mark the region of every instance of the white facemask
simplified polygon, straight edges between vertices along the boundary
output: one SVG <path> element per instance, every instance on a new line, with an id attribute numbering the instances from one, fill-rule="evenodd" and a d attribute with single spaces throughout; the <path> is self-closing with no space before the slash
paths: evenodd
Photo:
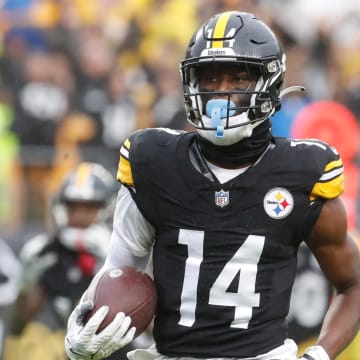
<path id="1" fill-rule="evenodd" d="M 228 129 L 224 129 L 222 137 L 217 137 L 217 130 L 209 130 L 197 129 L 198 134 L 215 145 L 226 146 L 231 145 L 236 143 L 243 139 L 247 138 L 251 136 L 254 128 L 261 123 L 257 122 L 255 123 L 250 123 L 237 127 Z M 247 112 L 235 116 L 229 117 L 229 126 L 243 124 L 249 122 Z M 202 119 L 205 127 L 212 127 L 213 123 L 212 119 L 207 116 L 203 114 Z M 224 126 L 226 122 L 226 118 L 220 119 L 220 124 Z"/>

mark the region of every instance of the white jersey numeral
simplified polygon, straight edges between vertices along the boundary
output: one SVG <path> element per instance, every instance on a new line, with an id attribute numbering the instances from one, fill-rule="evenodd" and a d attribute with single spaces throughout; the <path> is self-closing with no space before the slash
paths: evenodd
<path id="1" fill-rule="evenodd" d="M 324 150 L 328 149 L 327 148 L 321 141 L 315 139 L 299 140 L 293 140 L 295 139 L 291 140 L 291 146 L 293 147 L 298 145 L 303 144 L 311 146 L 316 146 Z M 339 154 L 336 148 L 332 146 L 329 146 L 329 148 L 335 155 L 339 155 Z"/>
<path id="2" fill-rule="evenodd" d="M 316 146 L 324 150 L 326 150 L 326 146 L 318 141 L 310 139 L 306 139 L 308 140 L 291 140 L 291 143 L 290 143 L 292 147 L 303 144 L 305 145 L 312 146 Z"/>
<path id="3" fill-rule="evenodd" d="M 265 240 L 264 236 L 249 235 L 231 259 L 226 264 L 212 286 L 209 293 L 209 305 L 230 306 L 235 308 L 233 320 L 229 327 L 246 329 L 252 316 L 253 308 L 259 306 L 260 302 L 260 294 L 255 292 L 255 286 L 258 268 L 258 264 L 264 247 Z M 181 297 L 180 316 L 179 325 L 191 327 L 195 321 L 195 313 L 197 302 L 197 292 L 200 268 L 203 258 L 204 231 L 180 230 L 179 235 L 179 243 L 184 244 L 188 246 L 188 256 L 186 262 L 184 280 Z M 230 286 L 238 275 L 237 292 L 232 292 L 228 290 Z"/>
<path id="4" fill-rule="evenodd" d="M 179 325 L 191 327 L 195 321 L 195 312 L 197 300 L 197 287 L 200 268 L 203 258 L 203 249 L 204 233 L 203 231 L 185 230 L 181 229 L 179 233 L 179 243 L 188 246 L 188 256 L 186 262 L 184 280 L 181 297 L 181 301 L 180 312 L 181 316 L 179 321 Z"/>

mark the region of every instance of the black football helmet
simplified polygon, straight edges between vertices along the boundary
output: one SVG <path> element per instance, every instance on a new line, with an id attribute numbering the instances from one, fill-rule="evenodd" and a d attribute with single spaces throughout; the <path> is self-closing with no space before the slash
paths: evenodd
<path id="1" fill-rule="evenodd" d="M 66 204 L 73 202 L 94 203 L 99 205 L 100 210 L 97 221 L 102 222 L 108 222 L 112 220 L 116 190 L 116 182 L 110 172 L 101 165 L 96 163 L 82 162 L 70 173 L 64 179 L 57 195 L 54 200 L 52 210 L 54 220 L 57 227 L 60 228 L 67 225 L 67 215 Z"/>
<path id="2" fill-rule="evenodd" d="M 193 36 L 186 51 L 185 59 L 181 63 L 181 73 L 184 92 L 185 105 L 188 121 L 198 129 L 207 130 L 216 130 L 216 128 L 204 123 L 203 118 L 206 113 L 206 103 L 209 99 L 209 95 L 214 98 L 221 97 L 226 97 L 227 105 L 222 112 L 222 118 L 225 119 L 223 129 L 229 129 L 247 125 L 253 127 L 257 126 L 260 122 L 268 118 L 280 108 L 280 93 L 285 71 L 285 55 L 279 41 L 271 29 L 252 14 L 243 12 L 229 11 L 215 15 L 207 22 L 200 27 Z M 229 92 L 206 92 L 199 89 L 198 73 L 202 66 L 216 63 L 216 66 L 239 65 L 253 77 L 255 73 L 257 78 L 255 86 Z M 247 112 L 247 122 L 232 124 L 229 118 L 238 112 Z M 247 104 L 236 104 L 229 99 L 234 95 L 248 96 Z"/>

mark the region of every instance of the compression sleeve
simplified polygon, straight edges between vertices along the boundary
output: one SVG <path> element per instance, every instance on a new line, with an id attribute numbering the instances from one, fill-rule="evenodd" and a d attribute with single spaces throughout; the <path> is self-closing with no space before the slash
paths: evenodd
<path id="1" fill-rule="evenodd" d="M 114 215 L 113 228 L 107 258 L 104 267 L 133 266 L 144 269 L 150 256 L 154 238 L 155 231 L 152 225 L 144 218 L 130 194 L 128 189 L 123 185 L 119 191 Z"/>

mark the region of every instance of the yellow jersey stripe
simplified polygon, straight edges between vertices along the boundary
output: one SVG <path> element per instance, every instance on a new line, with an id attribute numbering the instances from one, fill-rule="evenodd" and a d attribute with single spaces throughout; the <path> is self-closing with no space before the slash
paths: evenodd
<path id="1" fill-rule="evenodd" d="M 228 21 L 232 13 L 231 10 L 220 15 L 215 26 L 213 37 L 213 38 L 217 39 L 218 38 L 224 38 L 225 36 L 225 32 Z M 223 42 L 223 40 L 214 40 L 212 43 L 212 47 L 215 48 L 222 48 L 224 47 Z"/>
<path id="2" fill-rule="evenodd" d="M 342 159 L 338 159 L 338 160 L 333 161 L 327 164 L 324 171 L 326 171 L 324 172 L 330 171 L 335 168 L 337 168 L 343 166 L 343 164 Z"/>
<path id="3" fill-rule="evenodd" d="M 318 181 L 319 182 L 328 182 L 333 179 L 334 179 L 343 173 L 344 169 L 343 164 L 341 157 L 340 159 L 332 161 L 326 165 L 326 166 L 322 175 Z"/>
<path id="4" fill-rule="evenodd" d="M 127 185 L 128 186 L 134 186 L 134 184 L 131 167 L 130 162 L 129 160 L 124 157 L 120 155 L 119 163 L 118 167 L 117 176 L 117 180 L 123 184 Z"/>
<path id="5" fill-rule="evenodd" d="M 90 163 L 81 163 L 78 168 L 76 174 L 75 182 L 75 186 L 79 188 L 83 186 L 90 175 L 91 173 L 91 168 L 92 168 Z"/>
<path id="6" fill-rule="evenodd" d="M 342 166 L 337 168 L 336 168 L 328 172 L 322 173 L 324 174 L 320 177 L 319 182 L 327 182 L 335 178 L 343 173 L 344 170 Z"/>
<path id="7" fill-rule="evenodd" d="M 123 146 L 125 146 L 127 150 L 130 150 L 130 145 L 131 143 L 129 139 L 126 139 L 124 143 L 123 142 Z"/>
<path id="8" fill-rule="evenodd" d="M 344 189 L 344 176 L 342 172 L 340 172 L 342 173 L 338 176 L 329 181 L 325 182 L 317 182 L 314 186 L 311 193 L 310 197 L 310 201 L 314 201 L 318 198 L 332 199 L 337 197 L 343 193 Z"/>
<path id="9" fill-rule="evenodd" d="M 125 159 L 129 159 L 129 154 L 131 142 L 130 142 L 128 138 L 123 144 L 121 147 L 120 151 L 120 155 L 122 155 Z"/>
<path id="10" fill-rule="evenodd" d="M 129 153 L 131 145 L 130 139 L 126 139 L 123 144 L 120 150 L 120 156 L 117 174 L 117 180 L 122 183 L 128 186 L 134 186 L 134 183 L 132 174 L 131 165 L 129 159 Z"/>

